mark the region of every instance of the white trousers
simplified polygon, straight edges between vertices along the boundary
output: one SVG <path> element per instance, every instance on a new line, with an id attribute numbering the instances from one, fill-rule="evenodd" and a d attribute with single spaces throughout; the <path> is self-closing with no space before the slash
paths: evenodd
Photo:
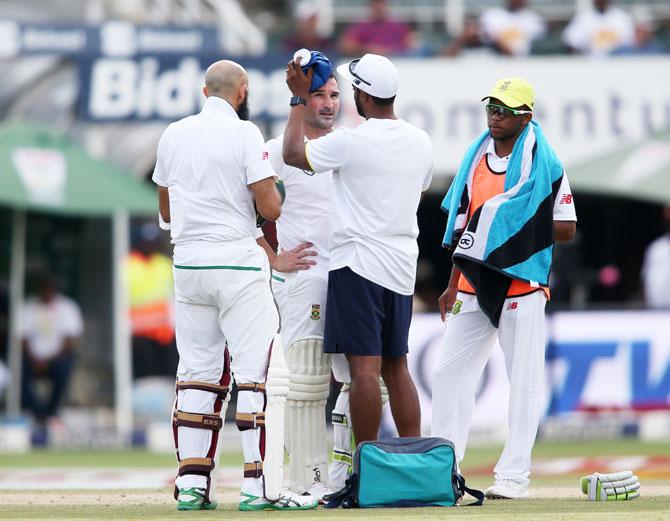
<path id="1" fill-rule="evenodd" d="M 323 340 L 326 311 L 327 278 L 305 272 L 286 273 L 274 272 L 272 279 L 272 290 L 278 306 L 281 318 L 281 332 L 282 344 L 285 350 L 296 341 L 314 338 Z M 331 356 L 333 373 L 336 380 L 342 383 L 350 383 L 351 379 L 348 363 L 344 354 L 335 354 Z"/>
<path id="2" fill-rule="evenodd" d="M 494 469 L 495 479 L 511 479 L 527 487 L 531 463 L 531 453 L 537 432 L 541 413 L 546 335 L 544 311 L 547 299 L 541 290 L 524 296 L 509 298 L 505 301 L 498 329 L 494 328 L 479 306 L 475 296 L 459 292 L 456 299 L 462 303 L 458 312 L 448 317 L 440 360 L 434 376 L 432 396 L 432 435 L 446 438 L 454 443 L 458 462 L 463 459 L 474 408 L 476 389 L 497 337 L 504 354 L 507 374 L 510 384 L 508 424 L 509 432 L 502 454 Z"/>
<path id="3" fill-rule="evenodd" d="M 218 383 L 222 376 L 224 360 L 224 350 L 227 343 L 231 357 L 231 368 L 237 383 L 264 382 L 268 366 L 270 346 L 279 326 L 278 314 L 270 288 L 270 270 L 266 253 L 251 239 L 222 244 L 205 242 L 175 247 L 174 260 L 176 339 L 180 359 L 177 374 L 177 380 Z M 179 458 L 203 458 L 211 447 L 212 431 L 187 427 L 178 427 Z M 197 390 L 185 390 L 178 393 L 178 409 L 185 412 L 212 414 L 216 394 Z M 176 484 L 179 488 L 204 487 L 205 477 L 189 474 L 177 478 Z"/>

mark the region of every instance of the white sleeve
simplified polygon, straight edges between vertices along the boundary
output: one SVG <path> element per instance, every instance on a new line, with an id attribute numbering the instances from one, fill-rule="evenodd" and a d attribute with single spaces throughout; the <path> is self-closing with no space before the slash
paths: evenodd
<path id="1" fill-rule="evenodd" d="M 251 184 L 276 175 L 269 161 L 269 155 L 265 148 L 265 144 L 261 132 L 253 123 L 244 126 L 241 138 L 241 146 L 243 167 L 245 172 L 247 185 Z"/>
<path id="2" fill-rule="evenodd" d="M 485 42 L 490 42 L 494 40 L 496 36 L 497 31 L 495 28 L 495 19 L 496 13 L 494 9 L 489 9 L 484 11 L 480 17 L 479 23 L 480 27 L 480 34 L 482 38 Z"/>
<path id="3" fill-rule="evenodd" d="M 305 153 L 310 167 L 314 172 L 321 173 L 332 170 L 334 171 L 342 168 L 347 161 L 349 152 L 348 137 L 346 130 L 344 128 L 340 128 L 318 139 L 311 140 L 306 143 Z"/>
<path id="4" fill-rule="evenodd" d="M 582 52 L 588 50 L 588 35 L 586 33 L 587 29 L 585 24 L 584 15 L 580 15 L 578 14 L 572 19 L 562 32 L 562 41 L 568 46 Z"/>
<path id="5" fill-rule="evenodd" d="M 283 141 L 278 138 L 275 138 L 268 141 L 265 145 L 264 151 L 268 154 L 268 159 L 272 168 L 277 175 L 281 177 L 282 170 L 284 165 L 283 158 L 283 150 L 282 152 Z"/>
<path id="6" fill-rule="evenodd" d="M 83 331 L 83 322 L 79 306 L 72 300 L 68 299 L 65 308 L 63 328 L 67 336 L 74 337 L 80 337 Z"/>
<path id="7" fill-rule="evenodd" d="M 168 127 L 162 134 L 157 147 L 157 154 L 156 163 L 152 177 L 152 179 L 158 186 L 168 187 L 168 174 L 166 170 L 166 155 L 169 150 L 169 138 L 168 134 L 170 127 Z"/>
<path id="8" fill-rule="evenodd" d="M 529 39 L 534 40 L 541 38 L 545 34 L 546 30 L 546 24 L 543 18 L 535 12 L 531 12 L 529 19 Z"/>
<path id="9" fill-rule="evenodd" d="M 432 146 L 432 142 L 428 136 L 427 137 L 429 145 L 428 150 L 429 150 L 430 158 L 429 168 L 424 180 L 422 187 L 422 192 L 425 192 L 429 187 L 432 180 L 434 167 L 434 151 Z"/>
<path id="10" fill-rule="evenodd" d="M 619 42 L 620 46 L 633 46 L 635 39 L 635 25 L 633 19 L 628 13 L 621 11 L 620 31 L 620 35 L 621 41 Z"/>
<path id="11" fill-rule="evenodd" d="M 554 203 L 553 216 L 553 221 L 577 221 L 577 220 L 573 197 L 566 173 L 564 171 L 562 178 L 561 184 Z"/>

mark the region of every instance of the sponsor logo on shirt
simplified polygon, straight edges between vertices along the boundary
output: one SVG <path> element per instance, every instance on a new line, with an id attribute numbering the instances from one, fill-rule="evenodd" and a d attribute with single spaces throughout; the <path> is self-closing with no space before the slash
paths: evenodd
<path id="1" fill-rule="evenodd" d="M 313 320 L 319 320 L 320 318 L 320 304 L 312 304 L 311 312 L 309 317 Z"/>
<path id="2" fill-rule="evenodd" d="M 516 301 L 515 301 L 508 303 L 508 304 L 506 308 L 508 310 L 516 310 L 518 307 L 518 302 Z"/>
<path id="3" fill-rule="evenodd" d="M 573 195 L 571 194 L 563 194 L 563 195 L 559 201 L 559 204 L 572 204 Z"/>
<path id="4" fill-rule="evenodd" d="M 461 311 L 462 303 L 464 303 L 460 300 L 456 300 L 453 305 L 451 310 L 451 314 L 453 315 L 457 314 Z"/>
<path id="5" fill-rule="evenodd" d="M 267 160 L 269 156 L 269 153 L 267 151 L 263 151 L 262 154 L 262 160 Z"/>

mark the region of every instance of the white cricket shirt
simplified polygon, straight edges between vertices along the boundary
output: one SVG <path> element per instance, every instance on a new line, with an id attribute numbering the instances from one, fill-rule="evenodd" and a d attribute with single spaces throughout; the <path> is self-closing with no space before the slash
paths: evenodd
<path id="1" fill-rule="evenodd" d="M 314 275 L 327 276 L 330 253 L 330 215 L 332 184 L 331 172 L 315 175 L 313 171 L 299 169 L 285 164 L 283 160 L 283 134 L 265 143 L 271 166 L 283 181 L 286 193 L 281 215 L 276 224 L 278 242 L 281 250 L 290 250 L 304 242 L 313 242 L 317 257 L 311 258 L 318 263 L 305 272 Z"/>
<path id="2" fill-rule="evenodd" d="M 199 113 L 170 124 L 164 132 L 158 144 L 157 162 L 152 179 L 157 184 L 168 188 L 169 193 L 172 243 L 176 245 L 190 243 L 194 241 L 212 241 L 217 242 L 256 237 L 256 216 L 253 204 L 252 192 L 248 189 L 248 185 L 275 175 L 264 149 L 264 141 L 260 131 L 252 122 L 240 120 L 233 108 L 228 102 L 218 97 L 210 96 Z"/>
<path id="3" fill-rule="evenodd" d="M 418 225 L 416 214 L 421 195 L 429 186 L 432 177 L 433 155 L 432 145 L 427 133 L 402 120 L 372 118 L 353 129 L 340 128 L 321 138 L 309 141 L 306 145 L 306 154 L 310 165 L 315 172 L 333 171 L 333 193 L 331 201 L 331 234 L 330 271 L 348 266 L 361 276 L 388 289 L 404 295 L 413 295 L 416 274 Z"/>
<path id="4" fill-rule="evenodd" d="M 482 35 L 485 41 L 504 44 L 515 56 L 524 56 L 530 53 L 532 42 L 544 35 L 546 29 L 544 20 L 536 13 L 525 8 L 513 12 L 498 6 L 484 11 L 480 19 L 480 24 Z"/>
<path id="5" fill-rule="evenodd" d="M 628 13 L 614 6 L 609 6 L 605 12 L 601 13 L 595 9 L 587 10 L 576 15 L 565 28 L 562 34 L 563 43 L 585 54 L 602 55 L 624 46 L 631 46 L 634 42 L 634 24 L 633 19 Z"/>
<path id="6" fill-rule="evenodd" d="M 79 337 L 83 330 L 82 316 L 78 305 L 71 299 L 63 295 L 55 295 L 51 302 L 45 303 L 37 298 L 29 298 L 20 313 L 19 320 L 19 328 L 22 338 L 26 339 L 32 356 L 39 360 L 48 359 L 59 353 L 64 340 L 69 337 Z"/>

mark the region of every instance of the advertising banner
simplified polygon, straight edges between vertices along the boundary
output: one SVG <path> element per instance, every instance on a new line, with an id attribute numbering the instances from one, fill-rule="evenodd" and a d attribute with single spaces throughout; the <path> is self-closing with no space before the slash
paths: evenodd
<path id="1" fill-rule="evenodd" d="M 670 312 L 642 311 L 618 312 L 562 312 L 547 316 L 548 342 L 546 349 L 546 377 L 543 394 L 543 416 L 545 420 L 577 413 L 624 412 L 670 410 Z M 410 330 L 408 364 L 418 392 L 421 404 L 422 432 L 429 433 L 432 420 L 432 381 L 443 346 L 444 325 L 437 314 L 416 314 Z M 475 410 L 472 425 L 472 438 L 505 439 L 509 387 L 505 371 L 505 364 L 501 349 L 496 342 L 490 360 L 478 385 Z M 384 428 L 387 433 L 395 432 L 390 410 L 385 412 Z"/>
<path id="2" fill-rule="evenodd" d="M 106 56 L 125 57 L 149 53 L 159 55 L 214 54 L 220 51 L 219 29 L 214 26 L 139 26 L 126 21 L 117 20 L 106 22 L 100 25 L 25 23 L 12 20 L 0 20 L 0 59 L 31 55 L 60 55 L 78 58 L 85 56 Z"/>
<path id="3" fill-rule="evenodd" d="M 527 59 L 397 59 L 401 80 L 396 106 L 399 116 L 426 130 L 431 136 L 435 151 L 435 171 L 437 175 L 452 174 L 457 168 L 465 149 L 477 135 L 487 129 L 482 100 L 497 78 L 520 75 L 530 80 L 536 88 L 535 117 L 542 125 L 551 143 L 567 166 L 598 156 L 626 143 L 635 142 L 654 132 L 670 126 L 670 57 L 599 59 L 572 57 L 550 57 Z M 148 54 L 122 58 L 105 56 L 83 61 L 80 67 L 80 118 L 96 121 L 122 121 L 173 120 L 195 113 L 203 103 L 202 89 L 204 69 L 222 55 L 167 55 Z M 284 67 L 289 55 L 269 53 L 261 58 L 236 58 L 250 73 L 250 102 L 253 119 L 263 122 L 274 136 L 281 132 L 287 116 L 289 92 L 285 84 Z M 340 84 L 343 106 L 339 124 L 352 127 L 362 121 L 355 111 L 350 85 Z"/>

